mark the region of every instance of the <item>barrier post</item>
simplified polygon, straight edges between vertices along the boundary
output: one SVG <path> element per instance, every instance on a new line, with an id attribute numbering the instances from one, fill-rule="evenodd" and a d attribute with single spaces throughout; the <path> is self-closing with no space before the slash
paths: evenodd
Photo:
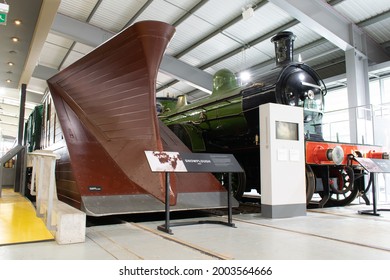
<path id="1" fill-rule="evenodd" d="M 37 216 L 43 218 L 46 226 L 54 235 L 58 244 L 66 244 L 84 242 L 85 240 L 86 214 L 83 212 L 63 202 L 58 200 L 56 191 L 55 172 L 56 160 L 60 158 L 59 156 L 49 151 L 35 151 L 28 154 L 29 163 L 32 167 L 32 180 L 30 193 L 36 195 Z"/>
<path id="2" fill-rule="evenodd" d="M 45 218 L 45 222 L 46 226 L 49 230 L 53 230 L 56 228 L 52 224 L 52 215 L 54 202 L 57 198 L 55 186 L 55 168 L 56 160 L 60 158 L 59 156 L 49 151 L 44 152 L 40 151 L 38 152 L 33 152 L 28 155 L 31 157 L 32 165 L 32 177 L 31 188 L 30 193 L 33 194 L 32 190 L 36 190 L 35 192 L 37 195 L 36 203 L 37 207 L 37 216 Z M 47 207 L 43 212 L 42 205 L 43 202 L 46 202 Z M 50 170 L 46 173 L 45 170 Z"/>

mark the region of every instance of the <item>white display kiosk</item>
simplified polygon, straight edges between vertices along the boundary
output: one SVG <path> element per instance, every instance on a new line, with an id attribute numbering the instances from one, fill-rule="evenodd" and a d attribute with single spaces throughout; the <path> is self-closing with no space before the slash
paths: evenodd
<path id="1" fill-rule="evenodd" d="M 263 217 L 272 218 L 287 218 L 297 216 L 306 216 L 306 210 L 305 163 L 304 140 L 303 113 L 303 108 L 299 107 L 270 103 L 259 106 L 260 116 L 260 149 L 261 195 L 261 212 Z"/>

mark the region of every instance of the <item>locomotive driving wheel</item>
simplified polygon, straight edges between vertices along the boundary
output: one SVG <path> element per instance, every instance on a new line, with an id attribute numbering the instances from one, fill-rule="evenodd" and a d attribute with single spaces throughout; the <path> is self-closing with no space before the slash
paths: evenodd
<path id="1" fill-rule="evenodd" d="M 306 203 L 309 204 L 313 196 L 315 189 L 315 177 L 314 173 L 309 165 L 306 165 Z"/>
<path id="2" fill-rule="evenodd" d="M 232 185 L 231 183 L 232 190 L 232 194 L 235 199 L 239 201 L 241 200 L 245 191 L 246 187 L 246 177 L 245 172 L 241 173 L 232 173 Z M 214 175 L 227 190 L 228 188 L 228 182 L 226 181 L 228 177 L 228 173 L 214 173 Z"/>
<path id="3" fill-rule="evenodd" d="M 345 206 L 351 203 L 356 197 L 358 193 L 358 188 L 354 188 L 354 171 L 352 167 L 346 166 L 339 166 L 341 167 L 336 167 L 329 170 L 329 174 L 330 180 L 329 184 L 330 188 L 330 195 L 329 199 L 326 204 L 326 206 Z"/>

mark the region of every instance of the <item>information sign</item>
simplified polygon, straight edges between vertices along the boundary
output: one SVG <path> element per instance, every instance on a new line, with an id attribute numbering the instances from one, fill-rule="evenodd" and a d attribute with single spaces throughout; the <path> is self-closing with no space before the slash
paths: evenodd
<path id="1" fill-rule="evenodd" d="M 232 222 L 232 193 L 232 184 L 231 173 L 239 173 L 244 172 L 238 162 L 232 154 L 216 154 L 176 152 L 166 151 L 145 151 L 146 157 L 152 172 L 165 172 L 165 214 L 166 212 L 165 224 L 157 227 L 160 230 L 172 234 L 170 220 L 170 198 L 169 194 L 170 182 L 170 172 L 192 172 L 194 173 L 209 172 L 228 173 L 229 177 L 228 182 L 227 198 L 228 202 L 228 222 L 216 221 L 198 221 L 198 223 L 218 223 L 233 227 L 236 227 Z M 184 225 L 189 223 L 176 223 L 176 225 Z"/>
<path id="2" fill-rule="evenodd" d="M 1 12 L 0 13 L 0 25 L 6 25 L 7 19 L 7 13 Z"/>
<path id="3" fill-rule="evenodd" d="M 363 214 L 370 215 L 379 216 L 378 211 L 390 211 L 390 209 L 377 209 L 376 202 L 376 195 L 375 173 L 390 173 L 390 161 L 387 159 L 378 159 L 364 158 L 354 157 L 354 161 L 355 159 L 370 175 L 369 185 L 367 187 L 367 191 L 371 185 L 372 189 L 373 210 L 366 210 L 358 211 L 359 214 Z"/>
<path id="4" fill-rule="evenodd" d="M 243 170 L 233 155 L 229 154 L 219 154 L 197 153 L 189 153 L 160 151 L 144 151 L 152 172 L 194 172 L 192 173 L 201 172 L 212 172 L 241 173 Z"/>
<path id="5" fill-rule="evenodd" d="M 371 173 L 390 173 L 390 161 L 386 159 L 379 159 L 363 158 L 355 157 L 354 159 L 358 162 L 359 162 L 362 167 L 367 171 Z"/>

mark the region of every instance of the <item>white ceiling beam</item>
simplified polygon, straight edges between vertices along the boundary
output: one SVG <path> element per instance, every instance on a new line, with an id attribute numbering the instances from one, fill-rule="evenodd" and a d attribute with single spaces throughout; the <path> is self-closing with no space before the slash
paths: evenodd
<path id="1" fill-rule="evenodd" d="M 191 66 L 186 63 L 168 55 L 164 55 L 160 67 L 160 71 L 178 80 L 184 81 L 194 87 L 211 95 L 212 91 L 213 79 L 212 75 L 200 69 Z"/>
<path id="2" fill-rule="evenodd" d="M 50 30 L 51 23 L 52 23 L 57 13 L 57 11 L 61 1 L 59 0 L 43 0 L 42 3 L 40 12 L 30 47 L 29 51 L 19 83 L 19 88 L 23 84 L 28 84 L 40 55 L 42 49 L 48 34 Z"/>
<path id="3" fill-rule="evenodd" d="M 325 1 L 321 0 L 270 0 L 268 1 L 277 6 L 293 17 L 300 21 L 304 25 L 334 44 L 341 49 L 345 51 L 353 49 L 362 56 L 367 57 L 368 60 L 372 62 L 379 63 L 390 60 L 390 55 L 378 44 L 371 38 L 359 27 L 336 11 L 334 8 Z"/>
<path id="4" fill-rule="evenodd" d="M 115 33 L 109 32 L 84 22 L 82 22 L 64 15 L 57 14 L 52 25 L 51 30 L 54 33 L 72 40 L 94 47 L 98 46 L 115 35 Z M 175 78 L 183 81 L 199 89 L 208 93 L 212 93 L 212 75 L 206 72 L 181 61 L 169 55 L 164 55 L 163 59 L 160 66 L 160 71 Z M 45 69 L 41 67 L 34 72 L 34 77 L 39 77 L 35 75 L 41 75 L 40 78 L 46 78 L 48 74 L 52 75 L 56 70 Z"/>
<path id="5" fill-rule="evenodd" d="M 115 33 L 107 31 L 92 25 L 61 14 L 57 14 L 51 27 L 51 32 L 67 38 L 74 41 L 79 42 L 84 44 L 95 48 L 109 39 L 115 35 Z"/>
<path id="6" fill-rule="evenodd" d="M 15 89 L 9 88 L 5 90 L 3 88 L 0 93 L 0 107 L 4 104 L 12 105 L 17 107 L 17 109 L 20 105 L 20 89 Z M 42 94 L 30 91 L 27 91 L 26 98 L 26 108 L 33 108 L 37 105 L 41 103 L 42 99 Z"/>
<path id="7" fill-rule="evenodd" d="M 59 72 L 57 69 L 41 65 L 38 64 L 35 68 L 33 73 L 32 76 L 39 79 L 43 80 L 47 80 Z"/>

